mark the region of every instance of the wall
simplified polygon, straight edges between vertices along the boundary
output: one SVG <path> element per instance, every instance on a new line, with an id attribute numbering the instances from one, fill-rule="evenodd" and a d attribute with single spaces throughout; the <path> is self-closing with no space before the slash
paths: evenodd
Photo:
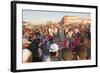
<path id="1" fill-rule="evenodd" d="M 11 73 L 10 70 L 10 52 L 11 54 L 10 49 L 10 33 L 11 35 L 10 30 L 10 1 L 12 0 L 0 0 L 0 73 Z M 82 4 L 86 5 L 84 4 L 89 5 L 98 5 L 99 7 L 100 8 L 100 1 L 98 0 L 30 0 L 33 1 L 48 2 L 62 3 L 73 4 Z M 90 68 L 78 69 L 74 69 L 60 70 L 45 71 L 41 71 L 44 73 L 53 73 L 51 72 L 57 73 L 55 72 L 62 73 L 89 73 L 94 72 L 99 73 L 100 71 L 100 67 L 97 68 Z M 35 73 L 41 73 L 39 70 L 38 72 L 34 72 Z M 98 51 L 100 51 L 100 47 L 99 45 Z M 99 29 L 100 25 L 98 25 L 98 27 Z M 99 33 L 98 37 L 100 37 L 100 35 Z M 100 38 L 99 39 L 99 44 L 100 42 Z M 100 57 L 99 56 L 99 61 L 100 61 Z M 33 73 L 33 72 L 29 72 L 29 73 Z M 98 17 L 99 20 L 100 18 L 100 17 Z M 99 13 L 100 11 L 100 10 L 99 8 Z M 99 62 L 99 67 L 100 65 L 100 64 Z M 99 55 L 100 55 L 100 53 L 98 54 Z M 100 14 L 98 15 L 100 16 Z M 99 30 L 100 32 L 100 29 Z"/>

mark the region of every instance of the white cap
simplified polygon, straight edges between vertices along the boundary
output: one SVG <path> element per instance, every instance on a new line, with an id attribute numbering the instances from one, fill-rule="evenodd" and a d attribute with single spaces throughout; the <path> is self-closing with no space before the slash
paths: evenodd
<path id="1" fill-rule="evenodd" d="M 59 46 L 55 43 L 54 43 L 52 44 L 51 44 L 49 52 L 57 52 L 59 50 Z"/>

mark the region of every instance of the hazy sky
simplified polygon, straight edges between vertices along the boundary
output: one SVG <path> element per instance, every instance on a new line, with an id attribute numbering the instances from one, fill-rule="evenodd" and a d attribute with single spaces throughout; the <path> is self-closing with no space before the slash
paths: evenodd
<path id="1" fill-rule="evenodd" d="M 84 17 L 90 17 L 90 13 L 83 13 L 69 12 L 61 12 L 47 11 L 41 11 L 27 10 L 23 10 L 23 21 L 27 21 L 35 24 L 42 23 L 46 23 L 48 21 L 54 21 L 59 22 L 62 18 L 62 17 L 67 15 L 70 16 L 79 16 L 83 18 Z"/>

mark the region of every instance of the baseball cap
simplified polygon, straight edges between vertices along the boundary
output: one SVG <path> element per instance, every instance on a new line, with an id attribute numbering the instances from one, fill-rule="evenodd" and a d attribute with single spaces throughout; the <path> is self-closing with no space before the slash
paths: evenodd
<path id="1" fill-rule="evenodd" d="M 59 46 L 55 43 L 54 43 L 52 44 L 51 44 L 49 52 L 57 52 L 59 50 Z"/>

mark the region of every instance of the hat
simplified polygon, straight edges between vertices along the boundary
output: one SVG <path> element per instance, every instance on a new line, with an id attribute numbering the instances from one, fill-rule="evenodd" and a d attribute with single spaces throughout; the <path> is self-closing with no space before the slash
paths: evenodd
<path id="1" fill-rule="evenodd" d="M 54 43 L 52 44 L 51 44 L 49 52 L 57 52 L 59 50 L 59 46 L 55 43 Z"/>
<path id="2" fill-rule="evenodd" d="M 31 42 L 24 38 L 22 41 L 23 44 L 31 44 Z"/>

